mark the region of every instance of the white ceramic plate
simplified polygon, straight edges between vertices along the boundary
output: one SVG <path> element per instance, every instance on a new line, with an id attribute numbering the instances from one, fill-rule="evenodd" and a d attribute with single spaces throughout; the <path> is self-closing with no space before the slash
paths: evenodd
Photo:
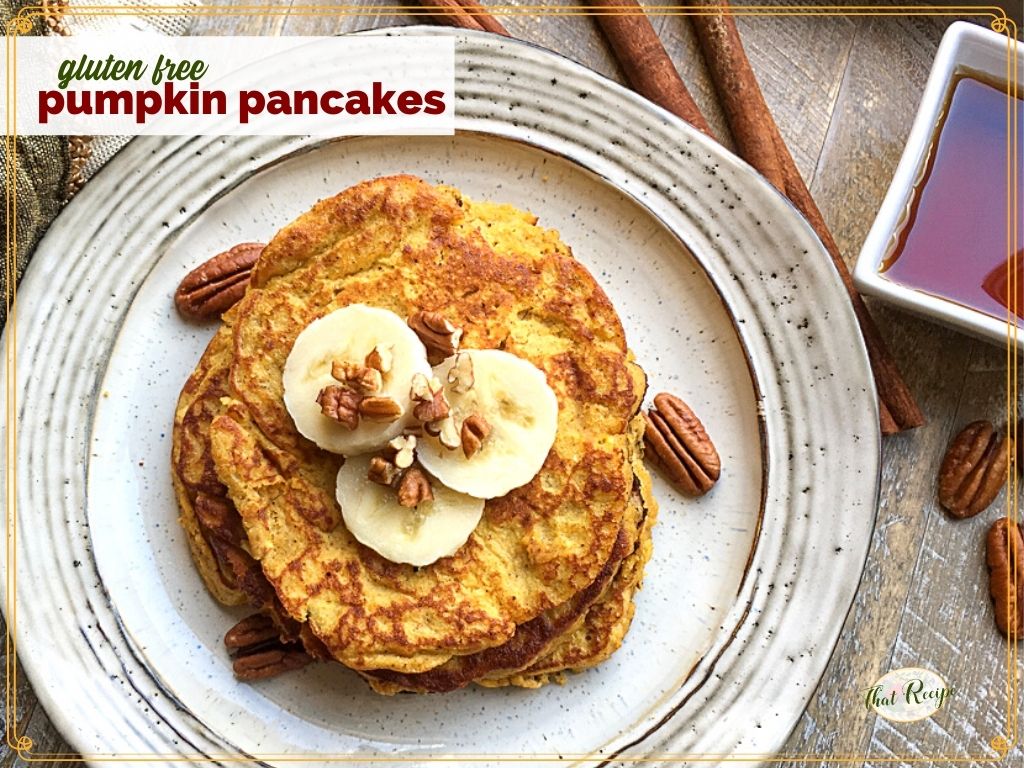
<path id="1" fill-rule="evenodd" d="M 625 756 L 772 752 L 788 735 L 826 664 L 858 582 L 874 518 L 878 465 L 877 412 L 866 358 L 853 315 L 830 261 L 803 220 L 747 166 L 672 117 L 593 72 L 541 49 L 491 36 L 458 34 L 456 138 L 364 138 L 325 143 L 293 138 L 138 138 L 110 162 L 59 217 L 40 246 L 19 291 L 17 329 L 17 614 L 11 616 L 21 657 L 41 700 L 66 737 L 94 763 L 112 755 L 223 756 L 240 753 L 269 762 L 299 755 L 434 757 L 558 757 L 595 762 Z M 634 625 L 621 651 L 600 667 L 538 691 L 476 689 L 435 696 L 377 697 L 343 668 L 325 664 L 255 686 L 236 683 L 219 639 L 239 615 L 215 605 L 193 571 L 176 516 L 169 475 L 170 427 L 176 395 L 214 329 L 184 323 L 174 313 L 170 298 L 180 277 L 200 260 L 239 241 L 265 239 L 318 199 L 368 177 L 399 170 L 456 185 L 471 196 L 510 202 L 540 214 L 542 224 L 556 228 L 611 296 L 655 391 L 679 392 L 701 414 L 723 457 L 723 478 L 707 498 L 686 501 L 658 482 L 661 517 Z"/>

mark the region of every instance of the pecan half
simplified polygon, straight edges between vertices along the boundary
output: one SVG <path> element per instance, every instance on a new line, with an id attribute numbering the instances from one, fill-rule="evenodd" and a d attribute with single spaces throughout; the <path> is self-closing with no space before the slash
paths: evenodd
<path id="1" fill-rule="evenodd" d="M 281 630 L 271 616 L 262 613 L 258 613 L 241 620 L 225 633 L 224 642 L 229 654 L 234 655 L 233 670 L 237 679 L 249 681 L 263 679 L 305 666 L 313 659 L 304 650 L 296 635 L 283 640 Z"/>
<path id="2" fill-rule="evenodd" d="M 229 652 L 241 651 L 245 649 L 254 647 L 278 638 L 279 632 L 272 619 L 268 616 L 261 613 L 257 613 L 243 619 L 226 632 L 224 639 L 224 643 Z"/>
<path id="3" fill-rule="evenodd" d="M 280 647 L 272 648 L 236 657 L 233 663 L 233 671 L 236 678 L 243 681 L 253 681 L 265 679 L 304 667 L 313 660 L 298 644 L 280 644 Z"/>
<path id="4" fill-rule="evenodd" d="M 418 336 L 426 348 L 430 364 L 435 365 L 454 354 L 458 348 L 462 334 L 462 330 L 451 323 L 441 313 L 434 311 L 417 311 L 407 320 L 408 324 Z"/>
<path id="5" fill-rule="evenodd" d="M 686 403 L 676 396 L 666 393 L 661 393 L 654 398 L 654 407 L 646 413 L 645 443 L 651 453 L 650 457 L 665 473 L 670 481 L 681 491 L 692 496 L 698 496 L 708 493 L 720 476 L 720 461 L 718 453 L 700 421 Z"/>
<path id="6" fill-rule="evenodd" d="M 1024 538 L 1019 527 L 1006 517 L 994 522 L 987 535 L 987 555 L 986 560 L 990 576 L 989 588 L 995 611 L 995 620 L 1000 631 L 1012 640 L 1020 639 L 1024 634 L 1024 552 Z"/>
<path id="7" fill-rule="evenodd" d="M 265 245 L 261 243 L 242 243 L 214 256 L 187 274 L 178 286 L 174 298 L 176 309 L 186 318 L 200 320 L 217 317 L 236 303 L 244 294 L 248 285 L 252 269 Z"/>
<path id="8" fill-rule="evenodd" d="M 432 488 L 428 477 L 420 468 L 414 466 L 405 471 L 400 480 L 397 489 L 397 496 L 399 504 L 404 507 L 413 508 L 423 502 L 433 500 Z"/>
<path id="9" fill-rule="evenodd" d="M 484 441 L 490 435 L 492 428 L 485 418 L 478 414 L 473 414 L 464 420 L 460 433 L 462 450 L 466 458 L 470 459 L 481 447 Z"/>
<path id="10" fill-rule="evenodd" d="M 966 518 L 977 514 L 989 506 L 999 493 L 1006 480 L 1008 456 L 1013 450 L 1009 440 L 994 429 L 989 421 L 979 420 L 969 424 L 951 441 L 939 471 L 938 484 L 938 498 L 943 507 L 957 518 Z"/>
<path id="11" fill-rule="evenodd" d="M 361 416 L 371 421 L 386 422 L 392 422 L 400 418 L 403 412 L 402 406 L 395 400 L 389 397 L 381 396 L 365 397 L 359 404 L 358 411 Z"/>
<path id="12" fill-rule="evenodd" d="M 324 416 L 332 419 L 353 430 L 358 427 L 359 418 L 362 399 L 360 395 L 349 388 L 339 385 L 329 385 L 321 390 L 316 400 Z"/>

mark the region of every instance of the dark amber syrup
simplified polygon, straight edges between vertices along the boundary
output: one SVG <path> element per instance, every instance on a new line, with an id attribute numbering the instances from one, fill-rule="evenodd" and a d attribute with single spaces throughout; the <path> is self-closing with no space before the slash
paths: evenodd
<path id="1" fill-rule="evenodd" d="M 894 252 L 881 267 L 886 277 L 894 282 L 943 297 L 1003 320 L 1011 307 L 1019 318 L 1024 316 L 1024 249 L 1009 257 L 1008 232 L 1010 178 L 1008 174 L 1008 132 L 1011 128 L 1006 86 L 990 84 L 965 73 L 955 81 L 922 181 L 917 184 L 910 212 Z M 1018 97 L 1012 101 L 1017 111 L 1018 132 L 1024 128 L 1024 103 Z M 1024 232 L 1024 217 L 1017 194 L 1016 232 Z M 1024 161 L 1024 154 L 1018 145 L 1017 162 Z M 1018 166 L 1017 180 L 1024 178 L 1024 171 Z"/>

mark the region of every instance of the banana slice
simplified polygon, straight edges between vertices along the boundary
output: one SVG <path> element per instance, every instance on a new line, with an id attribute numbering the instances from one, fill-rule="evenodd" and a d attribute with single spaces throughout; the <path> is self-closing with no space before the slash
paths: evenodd
<path id="1" fill-rule="evenodd" d="M 524 359 L 500 350 L 464 350 L 460 354 L 447 359 L 434 369 L 434 375 L 444 383 L 454 425 L 449 423 L 438 438 L 426 438 L 420 441 L 418 455 L 421 464 L 442 483 L 455 490 L 482 499 L 499 497 L 529 482 L 540 470 L 554 441 L 557 428 L 558 402 L 542 371 Z M 466 420 L 474 416 L 483 418 L 485 434 L 468 459 L 464 448 L 445 448 L 446 434 L 454 432 L 462 437 Z M 468 356 L 471 366 L 467 365 L 463 356 Z"/>
<path id="2" fill-rule="evenodd" d="M 433 500 L 421 503 L 414 509 L 399 506 L 395 490 L 368 480 L 370 456 L 359 456 L 347 460 L 338 472 L 336 493 L 346 527 L 357 540 L 392 562 L 423 566 L 456 553 L 467 540 L 479 522 L 484 508 L 483 500 L 455 492 L 434 481 L 432 485 Z"/>
<path id="3" fill-rule="evenodd" d="M 400 434 L 411 418 L 410 383 L 415 373 L 431 374 L 423 344 L 402 318 L 390 311 L 359 304 L 353 304 L 334 311 L 308 325 L 298 336 L 285 364 L 283 373 L 284 403 L 299 432 L 325 450 L 346 455 L 354 455 L 383 447 L 388 441 Z M 368 385 L 379 389 L 362 393 L 379 398 L 384 407 L 383 416 L 368 408 L 363 416 L 349 422 L 353 428 L 323 414 L 318 397 L 325 387 L 342 385 L 332 374 L 332 369 L 347 364 L 364 370 L 371 352 L 378 367 L 386 369 L 380 376 L 367 379 Z M 396 410 L 387 400 L 394 401 L 401 410 L 397 418 L 388 409 Z"/>

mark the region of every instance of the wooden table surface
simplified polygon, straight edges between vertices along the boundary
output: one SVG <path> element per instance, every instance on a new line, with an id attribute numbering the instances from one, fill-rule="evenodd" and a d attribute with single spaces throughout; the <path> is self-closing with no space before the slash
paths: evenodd
<path id="1" fill-rule="evenodd" d="M 824 675 L 784 748 L 785 765 L 798 765 L 797 756 L 849 756 L 855 763 L 875 765 L 901 756 L 961 758 L 990 755 L 989 742 L 1004 734 L 1007 721 L 1007 645 L 994 628 L 984 565 L 984 534 L 992 520 L 1006 513 L 1005 491 L 990 509 L 969 521 L 955 521 L 942 512 L 935 499 L 935 476 L 947 442 L 967 421 L 982 418 L 1005 422 L 1008 360 L 1004 350 L 873 302 L 868 302 L 926 416 L 928 426 L 884 440 L 880 505 L 867 563 L 856 598 Z M 878 209 L 902 151 L 939 39 L 953 16 L 781 16 L 738 19 L 738 26 L 771 110 L 848 262 L 852 264 Z M 940 673 L 956 690 L 946 708 L 931 719 L 900 725 L 878 718 L 863 705 L 864 690 L 889 669 L 919 665 Z M 378 12 L 371 1 L 359 16 L 243 13 L 195 18 L 191 34 L 302 35 L 329 34 L 417 21 L 409 16 Z M 620 82 L 624 79 L 600 33 L 588 17 L 515 17 L 503 19 L 512 34 L 563 53 Z M 687 19 L 664 15 L 652 20 L 695 98 L 720 137 L 728 135 Z M 24 674 L 19 674 L 17 733 L 31 736 L 38 753 L 71 752 L 34 697 Z M 5 750 L 0 768 L 21 762 L 17 755 Z M 250 5 L 246 0 L 232 0 L 219 6 Z M 808 691 L 794 688 L 792 696 L 807 697 Z M 1020 745 L 1009 757 L 1019 765 Z"/>

